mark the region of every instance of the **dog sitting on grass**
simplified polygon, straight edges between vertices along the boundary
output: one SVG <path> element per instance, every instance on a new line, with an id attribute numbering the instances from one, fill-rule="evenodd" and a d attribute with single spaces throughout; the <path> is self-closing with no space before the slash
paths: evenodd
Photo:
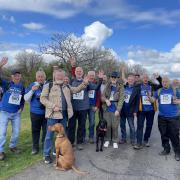
<path id="1" fill-rule="evenodd" d="M 103 119 L 101 119 L 98 124 L 96 128 L 96 152 L 103 151 L 104 138 L 107 130 L 107 121 Z M 100 146 L 100 150 L 99 147 L 99 139 L 101 143 Z"/>

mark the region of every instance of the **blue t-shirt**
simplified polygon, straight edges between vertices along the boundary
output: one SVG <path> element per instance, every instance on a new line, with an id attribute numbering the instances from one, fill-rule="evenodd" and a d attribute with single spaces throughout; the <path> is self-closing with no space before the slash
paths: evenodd
<path id="1" fill-rule="evenodd" d="M 154 96 L 157 100 L 158 98 L 159 108 L 159 115 L 165 117 L 176 117 L 178 114 L 178 106 L 177 104 L 173 104 L 173 100 L 174 92 L 172 88 L 170 87 L 166 89 L 164 88 L 159 89 L 161 90 L 156 91 Z M 180 93 L 178 92 L 176 92 L 176 97 L 179 98 L 180 98 Z"/>
<path id="2" fill-rule="evenodd" d="M 4 81 L 5 85 L 7 89 L 6 88 L 6 91 L 4 87 L 4 91 L 1 103 L 1 110 L 4 111 L 11 113 L 15 113 L 19 111 L 18 110 L 24 106 L 24 96 L 23 98 L 25 90 L 23 85 L 22 84 L 22 83 L 15 84 L 15 83 L 11 81 L 11 82 Z"/>
<path id="3" fill-rule="evenodd" d="M 147 96 L 148 92 L 151 96 L 152 92 L 151 91 L 151 86 L 149 85 L 145 86 L 143 83 L 141 86 L 141 93 L 142 107 L 142 111 L 150 111 L 154 110 L 152 103 L 150 102 L 148 97 Z"/>
<path id="4" fill-rule="evenodd" d="M 113 99 L 114 94 L 116 93 L 117 89 L 115 86 L 111 86 L 111 91 L 110 100 L 111 104 L 108 108 L 107 106 L 107 112 L 113 112 L 113 114 L 116 110 L 116 106 L 115 103 Z"/>
<path id="5" fill-rule="evenodd" d="M 177 89 L 176 87 L 176 90 L 178 94 L 179 97 L 180 95 L 180 85 Z M 178 104 L 178 114 L 180 117 L 180 104 Z"/>
<path id="6" fill-rule="evenodd" d="M 37 90 L 33 91 L 33 93 L 30 103 L 30 112 L 41 115 L 45 114 L 45 107 L 41 104 L 40 99 L 41 93 L 43 88 L 43 84 L 41 84 Z M 26 88 L 25 93 L 25 94 L 29 92 L 30 91 L 31 91 L 33 85 L 34 87 L 35 83 L 34 81 L 33 83 L 32 83 Z M 45 84 L 48 82 L 43 83 Z"/>

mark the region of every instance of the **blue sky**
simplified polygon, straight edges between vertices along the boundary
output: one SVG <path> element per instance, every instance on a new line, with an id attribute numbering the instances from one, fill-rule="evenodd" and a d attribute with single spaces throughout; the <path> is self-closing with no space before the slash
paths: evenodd
<path id="1" fill-rule="evenodd" d="M 131 64 L 137 63 L 141 63 L 150 71 L 160 68 L 163 68 L 162 73 L 176 77 L 180 76 L 180 56 L 178 55 L 180 52 L 180 35 L 179 31 L 180 27 L 180 0 L 51 0 L 53 1 L 45 0 L 15 0 L 0 0 L 0 56 L 6 55 L 8 53 L 12 53 L 13 55 L 22 49 L 35 49 L 41 43 L 49 39 L 53 32 L 73 32 L 76 36 L 81 37 L 82 35 L 95 37 L 97 41 L 92 43 L 112 49 L 117 53 L 120 58 Z M 171 62 L 171 69 L 166 65 Z M 85 33 L 85 28 L 89 29 Z M 156 66 L 154 65 L 154 61 L 156 61 Z M 97 32 L 93 32 L 95 28 Z"/>

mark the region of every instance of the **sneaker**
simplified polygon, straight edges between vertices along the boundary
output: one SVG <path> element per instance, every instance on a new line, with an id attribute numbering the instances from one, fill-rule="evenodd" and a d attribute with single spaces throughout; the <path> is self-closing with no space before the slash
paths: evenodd
<path id="1" fill-rule="evenodd" d="M 124 144 L 128 141 L 122 139 L 119 141 L 119 144 Z"/>
<path id="2" fill-rule="evenodd" d="M 31 155 L 35 155 L 38 154 L 39 151 L 37 149 L 33 149 L 31 153 Z"/>
<path id="3" fill-rule="evenodd" d="M 5 158 L 5 153 L 3 152 L 1 153 L 0 154 L 0 161 L 4 160 Z"/>
<path id="4" fill-rule="evenodd" d="M 175 159 L 176 161 L 180 161 L 180 153 L 175 153 Z"/>
<path id="5" fill-rule="evenodd" d="M 159 153 L 159 155 L 164 156 L 169 154 L 171 152 L 169 150 L 165 150 L 165 149 Z"/>
<path id="6" fill-rule="evenodd" d="M 143 148 L 142 145 L 138 144 L 136 144 L 136 146 L 135 144 L 133 148 L 136 150 L 139 150 Z"/>
<path id="7" fill-rule="evenodd" d="M 94 144 L 94 139 L 93 138 L 89 138 L 89 142 L 90 144 Z"/>
<path id="8" fill-rule="evenodd" d="M 84 149 L 82 145 L 78 144 L 77 147 L 78 150 L 80 151 Z"/>
<path id="9" fill-rule="evenodd" d="M 56 152 L 51 153 L 54 155 L 52 156 L 56 156 Z"/>
<path id="10" fill-rule="evenodd" d="M 109 146 L 109 141 L 107 141 L 104 143 L 104 147 L 108 148 Z"/>
<path id="11" fill-rule="evenodd" d="M 45 156 L 44 161 L 45 164 L 49 164 L 52 163 L 52 160 L 50 156 Z"/>
<path id="12" fill-rule="evenodd" d="M 20 150 L 15 147 L 14 148 L 10 148 L 10 151 L 16 154 L 20 154 Z"/>
<path id="13" fill-rule="evenodd" d="M 150 147 L 150 145 L 148 141 L 144 141 L 144 146 L 146 147 Z"/>
<path id="14" fill-rule="evenodd" d="M 118 149 L 118 144 L 117 143 L 113 143 L 113 147 L 114 149 Z"/>

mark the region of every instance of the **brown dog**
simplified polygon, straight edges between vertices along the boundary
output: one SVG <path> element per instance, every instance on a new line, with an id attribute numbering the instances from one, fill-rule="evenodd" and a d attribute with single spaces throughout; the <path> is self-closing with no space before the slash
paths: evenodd
<path id="1" fill-rule="evenodd" d="M 73 169 L 76 173 L 84 175 L 88 173 L 80 171 L 74 166 L 75 160 L 75 158 L 72 146 L 69 140 L 66 136 L 64 128 L 62 124 L 58 123 L 54 124 L 56 125 L 50 126 L 47 128 L 51 131 L 54 131 L 58 133 L 56 137 L 55 143 L 56 155 L 56 165 L 55 163 L 56 169 L 63 171 L 67 171 L 65 170 Z"/>

